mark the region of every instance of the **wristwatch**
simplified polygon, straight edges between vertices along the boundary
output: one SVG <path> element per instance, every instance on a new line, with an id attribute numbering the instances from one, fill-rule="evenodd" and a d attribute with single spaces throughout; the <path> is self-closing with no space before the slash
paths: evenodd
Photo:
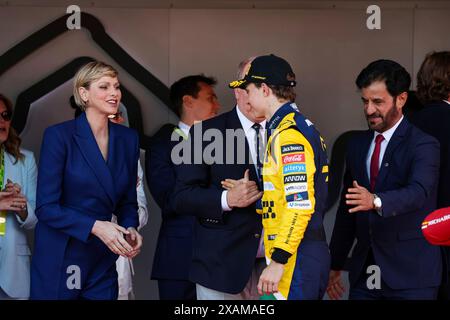
<path id="1" fill-rule="evenodd" d="M 374 199 L 373 202 L 374 208 L 381 217 L 382 215 L 382 210 L 381 212 L 382 204 L 381 198 L 380 198 L 375 194 L 373 194 Z"/>

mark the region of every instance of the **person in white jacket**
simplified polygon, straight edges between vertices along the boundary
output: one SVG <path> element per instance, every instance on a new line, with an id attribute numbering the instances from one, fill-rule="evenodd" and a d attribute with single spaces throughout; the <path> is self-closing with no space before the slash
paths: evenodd
<path id="1" fill-rule="evenodd" d="M 133 289 L 132 277 L 134 276 L 134 272 L 133 263 L 131 259 L 120 256 L 116 263 L 118 278 L 119 289 L 118 300 L 123 300 L 134 299 L 135 297 Z M 139 224 L 138 231 L 142 229 L 147 223 L 148 219 L 147 202 L 144 190 L 143 175 L 143 170 L 139 160 L 138 163 L 138 168 L 137 187 L 136 185 L 139 220 Z M 122 104 L 119 106 L 119 113 L 110 116 L 110 121 L 129 127 L 126 115 L 126 110 Z M 113 219 L 115 219 L 114 215 Z"/>
<path id="2" fill-rule="evenodd" d="M 0 300 L 28 299 L 30 292 L 30 258 L 31 252 L 26 240 L 26 231 L 34 228 L 37 222 L 35 212 L 37 170 L 34 156 L 32 152 L 20 148 L 21 140 L 11 126 L 12 104 L 9 99 L 0 94 L 0 222 Z"/>

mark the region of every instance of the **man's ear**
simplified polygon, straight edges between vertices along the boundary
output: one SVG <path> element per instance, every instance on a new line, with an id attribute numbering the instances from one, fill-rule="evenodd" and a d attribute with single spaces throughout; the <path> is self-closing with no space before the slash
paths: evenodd
<path id="1" fill-rule="evenodd" d="M 406 103 L 408 97 L 408 93 L 407 92 L 403 92 L 397 96 L 396 99 L 397 99 L 396 104 L 397 108 L 402 109 Z"/>
<path id="2" fill-rule="evenodd" d="M 182 105 L 187 108 L 190 109 L 193 107 L 193 97 L 189 95 L 184 95 L 182 99 Z"/>
<path id="3" fill-rule="evenodd" d="M 233 89 L 234 95 L 236 100 L 238 100 L 240 97 L 240 91 L 238 91 L 243 89 Z"/>
<path id="4" fill-rule="evenodd" d="M 266 97 L 270 95 L 270 90 L 271 90 L 269 86 L 265 83 L 263 83 L 262 82 L 261 87 L 263 90 L 263 95 Z"/>

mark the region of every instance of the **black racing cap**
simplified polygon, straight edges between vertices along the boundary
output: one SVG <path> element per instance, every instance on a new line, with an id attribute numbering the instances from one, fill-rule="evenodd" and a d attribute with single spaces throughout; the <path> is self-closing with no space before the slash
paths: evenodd
<path id="1" fill-rule="evenodd" d="M 250 83 L 265 83 L 269 85 L 278 85 L 282 86 L 293 87 L 296 85 L 295 76 L 289 63 L 282 58 L 272 54 L 270 55 L 260 56 L 254 59 L 250 64 L 248 71 L 243 79 L 232 81 L 229 85 L 230 88 L 245 88 Z"/>

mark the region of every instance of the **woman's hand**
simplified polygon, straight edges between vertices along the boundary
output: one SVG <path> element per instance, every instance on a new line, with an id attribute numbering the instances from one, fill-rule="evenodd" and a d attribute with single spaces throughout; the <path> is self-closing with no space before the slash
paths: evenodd
<path id="1" fill-rule="evenodd" d="M 110 250 L 116 254 L 126 257 L 133 253 L 133 248 L 124 238 L 124 234 L 128 235 L 131 233 L 124 228 L 112 222 L 106 221 L 97 220 L 94 224 L 91 233 L 98 237 Z"/>
<path id="2" fill-rule="evenodd" d="M 139 254 L 141 246 L 142 246 L 143 238 L 134 227 L 130 227 L 127 229 L 130 233 L 126 235 L 125 238 L 129 245 L 130 244 L 133 248 L 133 250 L 128 257 L 133 258 Z"/>
<path id="3" fill-rule="evenodd" d="M 7 198 L 11 196 L 14 193 L 5 191 L 0 191 L 0 201 L 2 201 Z"/>
<path id="4" fill-rule="evenodd" d="M 4 191 L 11 192 L 16 194 L 20 194 L 21 192 L 21 186 L 17 183 L 15 183 L 9 179 L 7 179 L 7 185 L 6 183 Z"/>
<path id="5" fill-rule="evenodd" d="M 20 194 L 15 194 L 12 192 L 7 192 L 3 191 L 1 192 L 0 193 L 0 210 L 3 211 L 9 211 L 20 212 L 25 210 L 26 212 L 27 201 L 26 197 L 24 195 Z"/>

